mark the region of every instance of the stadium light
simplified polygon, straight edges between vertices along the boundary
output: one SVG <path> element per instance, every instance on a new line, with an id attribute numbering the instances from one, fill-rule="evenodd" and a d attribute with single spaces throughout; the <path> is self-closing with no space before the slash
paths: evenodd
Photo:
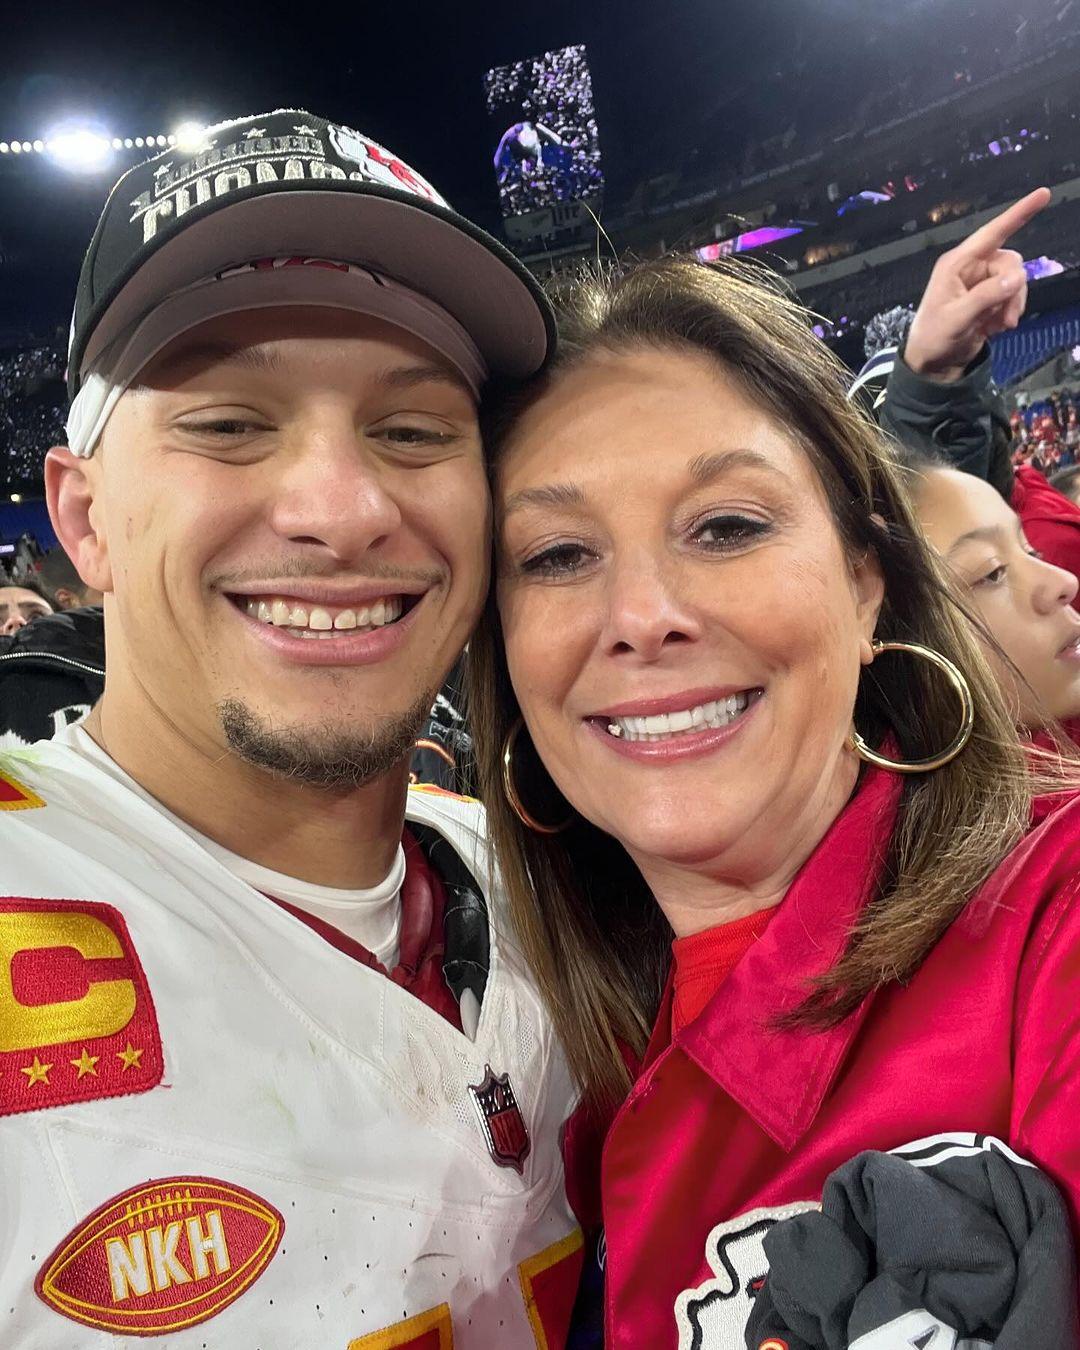
<path id="1" fill-rule="evenodd" d="M 183 153 L 195 153 L 202 145 L 205 138 L 205 128 L 202 124 L 192 121 L 187 121 L 177 126 L 169 142 L 174 142 L 178 150 Z"/>
<path id="2" fill-rule="evenodd" d="M 22 495 L 18 493 L 10 493 L 10 501 L 15 504 L 18 504 L 22 502 Z"/>
<path id="3" fill-rule="evenodd" d="M 58 164 L 72 172 L 90 173 L 102 170 L 112 159 L 112 143 L 109 137 L 86 128 L 75 128 L 61 131 L 48 138 L 48 149 L 51 156 Z"/>
<path id="4" fill-rule="evenodd" d="M 8 153 L 10 148 L 8 143 L 4 141 L 0 141 L 0 154 L 4 154 Z"/>

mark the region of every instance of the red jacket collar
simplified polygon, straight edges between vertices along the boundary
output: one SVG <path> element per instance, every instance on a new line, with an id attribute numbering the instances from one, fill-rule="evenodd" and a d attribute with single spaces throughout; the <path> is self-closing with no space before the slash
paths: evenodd
<path id="1" fill-rule="evenodd" d="M 838 1027 L 826 1031 L 776 1030 L 775 1019 L 799 1004 L 806 993 L 808 979 L 827 970 L 840 954 L 848 932 L 868 898 L 894 827 L 903 783 L 899 775 L 868 768 L 855 795 L 801 869 L 762 938 L 750 948 L 701 1015 L 677 1035 L 675 1043 L 741 1105 L 779 1145 L 789 1151 L 809 1129 L 855 1035 L 864 1020 L 873 995 Z"/>

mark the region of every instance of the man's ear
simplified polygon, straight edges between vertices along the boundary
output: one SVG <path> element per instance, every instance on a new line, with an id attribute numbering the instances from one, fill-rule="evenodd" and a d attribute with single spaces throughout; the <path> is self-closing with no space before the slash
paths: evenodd
<path id="1" fill-rule="evenodd" d="M 107 542 L 100 524 L 101 512 L 93 510 L 96 493 L 100 486 L 100 467 L 93 461 L 76 457 L 67 447 L 53 447 L 46 455 L 44 475 L 49 515 L 57 537 L 86 585 L 106 593 L 112 592 L 112 577 Z"/>

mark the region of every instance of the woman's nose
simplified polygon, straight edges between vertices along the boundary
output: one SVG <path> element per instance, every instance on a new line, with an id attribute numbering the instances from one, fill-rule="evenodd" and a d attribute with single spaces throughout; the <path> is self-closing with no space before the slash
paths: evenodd
<path id="1" fill-rule="evenodd" d="M 692 641 L 700 634 L 700 624 L 689 604 L 681 597 L 676 580 L 659 567 L 639 560 L 626 562 L 613 571 L 610 582 L 603 637 L 604 649 L 612 655 L 633 654 L 647 661 L 654 661 L 667 649 L 677 643 Z"/>
<path id="2" fill-rule="evenodd" d="M 1050 613 L 1056 609 L 1072 604 L 1080 587 L 1080 583 L 1072 573 L 1041 559 L 1033 559 L 1036 570 L 1036 580 L 1033 592 L 1033 604 L 1039 613 Z"/>

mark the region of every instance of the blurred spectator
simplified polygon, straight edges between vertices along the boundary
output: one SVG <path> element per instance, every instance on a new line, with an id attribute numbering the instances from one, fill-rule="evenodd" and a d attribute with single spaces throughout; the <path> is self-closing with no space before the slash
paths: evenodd
<path id="1" fill-rule="evenodd" d="M 1080 578 L 1080 509 L 1047 482 L 1031 442 L 1017 456 L 1003 402 L 991 381 L 988 338 L 1017 325 L 1026 303 L 1026 276 L 1020 255 L 1005 247 L 1013 235 L 1045 207 L 1049 195 L 1043 188 L 1023 198 L 945 254 L 936 263 L 902 351 L 896 353 L 885 377 L 879 352 L 869 375 L 861 375 L 855 386 L 864 397 L 873 392 L 866 383 L 888 378 L 879 414 L 881 424 L 901 445 L 947 461 L 953 467 L 989 481 L 1020 519 L 1028 541 L 1051 563 Z M 1045 419 L 1056 435 L 1057 422 L 1048 412 Z"/>
<path id="2" fill-rule="evenodd" d="M 62 610 L 91 606 L 100 606 L 103 602 L 103 594 L 83 582 L 67 554 L 60 546 L 56 546 L 41 559 L 38 565 L 38 574 L 47 589 L 55 598 L 55 607 Z"/>
<path id="3" fill-rule="evenodd" d="M 430 784 L 465 795 L 475 795 L 475 785 L 472 780 L 472 741 L 465 716 L 463 668 L 460 660 L 451 670 L 431 710 L 428 721 L 416 743 L 411 763 L 411 781 Z"/>
<path id="4" fill-rule="evenodd" d="M 1070 500 L 1080 506 L 1080 466 L 1073 466 L 1056 472 L 1049 480 L 1051 486 Z"/>
<path id="5" fill-rule="evenodd" d="M 48 737 L 84 716 L 103 693 L 105 652 L 102 609 L 94 607 L 41 614 L 0 635 L 0 749 L 16 748 Z"/>
<path id="6" fill-rule="evenodd" d="M 6 636 L 16 632 L 43 616 L 53 614 L 54 607 L 43 588 L 31 581 L 16 584 L 0 586 L 0 635 Z"/>

